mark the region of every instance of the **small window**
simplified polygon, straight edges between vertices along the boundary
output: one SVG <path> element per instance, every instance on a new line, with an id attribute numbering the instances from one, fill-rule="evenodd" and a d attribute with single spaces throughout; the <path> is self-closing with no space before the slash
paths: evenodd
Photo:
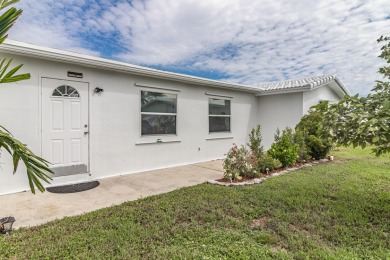
<path id="1" fill-rule="evenodd" d="M 229 100 L 221 99 L 209 98 L 209 131 L 210 133 L 215 132 L 230 132 L 230 127 L 231 121 L 230 123 L 231 115 L 231 101 Z"/>
<path id="2" fill-rule="evenodd" d="M 64 97 L 79 98 L 80 96 L 77 90 L 74 88 L 70 86 L 66 85 L 64 85 L 57 87 L 54 91 L 53 90 L 52 97 Z"/>
<path id="3" fill-rule="evenodd" d="M 177 94 L 171 94 L 154 92 L 146 91 L 141 91 L 141 118 L 142 122 L 141 127 L 141 135 L 146 135 L 176 134 L 176 128 L 177 98 Z"/>

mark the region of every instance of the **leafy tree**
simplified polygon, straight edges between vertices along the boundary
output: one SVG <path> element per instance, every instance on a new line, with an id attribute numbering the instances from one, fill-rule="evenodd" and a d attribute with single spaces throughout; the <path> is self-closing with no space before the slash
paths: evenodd
<path id="1" fill-rule="evenodd" d="M 48 162 L 37 156 L 22 143 L 13 137 L 10 132 L 5 129 L 4 127 L 0 126 L 0 150 L 3 149 L 11 155 L 13 159 L 13 172 L 15 173 L 21 160 L 22 160 L 26 167 L 30 187 L 32 192 L 35 193 L 35 185 L 42 193 L 45 189 L 41 183 L 42 180 L 48 183 L 51 179 L 46 173 L 53 173 L 48 167 Z M 19 65 L 11 69 L 10 66 L 12 62 L 12 59 L 2 59 L 0 63 L 0 83 L 9 83 L 29 79 L 31 74 L 23 74 L 15 75 L 23 65 Z M 18 10 L 13 7 L 2 13 L 0 17 L 0 45 L 8 37 L 7 33 L 22 13 L 22 10 Z M 0 11 L 14 4 L 20 1 L 18 0 L 0 0 Z"/>
<path id="2" fill-rule="evenodd" d="M 390 66 L 384 66 L 379 69 L 379 73 L 383 75 L 384 81 L 377 80 L 376 85 L 367 97 L 351 96 L 347 96 L 337 104 L 327 104 L 324 108 L 319 105 L 314 109 L 322 110 L 324 117 L 324 126 L 331 134 L 332 139 L 338 144 L 346 146 L 353 145 L 353 147 L 359 146 L 364 148 L 368 145 L 374 146 L 373 151 L 377 156 L 390 152 Z M 382 53 L 378 57 L 385 59 L 386 63 L 390 64 L 390 37 L 381 36 L 377 41 L 386 43 L 381 48 Z"/>

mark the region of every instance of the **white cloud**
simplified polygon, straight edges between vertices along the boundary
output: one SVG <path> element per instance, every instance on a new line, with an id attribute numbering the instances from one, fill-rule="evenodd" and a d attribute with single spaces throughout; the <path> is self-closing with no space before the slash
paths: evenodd
<path id="1" fill-rule="evenodd" d="M 66 0 L 61 1 L 43 0 L 38 1 L 32 0 L 23 0 L 16 6 L 23 9 L 23 14 L 9 34 L 10 38 L 21 41 L 49 47 L 92 55 L 99 56 L 98 52 L 84 47 L 80 34 L 84 32 L 87 28 L 83 26 L 84 13 L 80 6 L 84 1 Z"/>
<path id="2" fill-rule="evenodd" d="M 324 74 L 337 74 L 352 92 L 366 94 L 374 85 L 379 76 L 376 72 L 382 61 L 377 57 L 380 46 L 376 42 L 376 38 L 383 34 L 387 34 L 390 27 L 390 5 L 384 0 L 302 0 L 298 1 L 276 0 L 253 1 L 249 0 L 148 0 L 144 1 L 70 0 L 57 1 L 51 0 L 23 0 L 21 6 L 25 12 L 23 17 L 11 35 L 13 39 L 20 40 L 57 48 L 91 53 L 97 55 L 101 51 L 95 42 L 104 38 L 107 46 L 114 45 L 118 48 L 113 51 L 107 51 L 112 57 L 137 64 L 195 71 L 215 72 L 224 75 L 225 80 L 251 84 L 267 81 L 282 80 Z"/>

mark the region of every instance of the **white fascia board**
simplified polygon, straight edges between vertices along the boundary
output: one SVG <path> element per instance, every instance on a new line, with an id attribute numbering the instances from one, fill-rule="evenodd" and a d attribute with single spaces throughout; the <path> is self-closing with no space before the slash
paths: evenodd
<path id="1" fill-rule="evenodd" d="M 345 95 L 350 95 L 350 94 L 348 90 L 341 82 L 338 77 L 335 77 L 334 81 L 342 91 L 344 94 Z"/>
<path id="2" fill-rule="evenodd" d="M 347 89 L 341 84 L 340 85 L 341 80 L 340 82 L 336 76 L 335 79 L 332 80 L 326 83 L 324 83 L 315 87 L 314 87 L 309 90 L 314 90 L 323 86 L 328 85 L 332 91 L 333 91 L 342 99 L 345 95 L 349 95 L 349 93 Z"/>
<path id="3" fill-rule="evenodd" d="M 336 82 L 338 81 L 334 81 L 329 83 L 329 87 L 335 92 L 340 99 L 343 99 L 345 95 L 349 95 L 349 93 L 344 88 L 340 86 L 341 85 Z"/>
<path id="4" fill-rule="evenodd" d="M 333 91 L 341 98 L 342 98 L 346 95 L 349 95 L 349 91 L 346 88 L 341 82 L 337 76 L 333 76 L 335 77 L 329 81 L 316 86 L 311 88 L 311 90 L 313 90 L 326 85 L 328 84 Z"/>
<path id="5" fill-rule="evenodd" d="M 8 53 L 54 61 L 73 63 L 89 67 L 98 68 L 108 70 L 157 78 L 194 84 L 235 90 L 254 93 L 258 93 L 258 89 L 244 85 L 219 81 L 181 74 L 153 69 L 116 61 L 70 52 L 44 47 L 32 45 L 31 44 L 8 40 L 7 40 L 2 44 L 0 46 L 0 51 Z"/>

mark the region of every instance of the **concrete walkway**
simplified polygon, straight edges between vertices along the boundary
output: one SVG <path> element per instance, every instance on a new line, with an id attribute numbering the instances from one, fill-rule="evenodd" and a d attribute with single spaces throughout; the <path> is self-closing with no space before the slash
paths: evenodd
<path id="1" fill-rule="evenodd" d="M 211 179 L 221 178 L 223 173 L 222 163 L 221 159 L 207 162 L 177 167 L 132 174 L 99 180 L 100 186 L 91 190 L 77 193 L 62 194 L 58 194 L 47 192 L 41 193 L 38 191 L 35 196 L 30 192 L 25 192 L 0 196 L 0 218 L 4 216 L 11 215 L 15 217 L 16 221 L 13 226 L 15 228 L 39 225 L 56 219 L 60 219 L 66 216 L 72 216 L 77 215 L 129 201 L 136 200 L 140 198 L 167 192 L 184 187 L 199 184 Z"/>

